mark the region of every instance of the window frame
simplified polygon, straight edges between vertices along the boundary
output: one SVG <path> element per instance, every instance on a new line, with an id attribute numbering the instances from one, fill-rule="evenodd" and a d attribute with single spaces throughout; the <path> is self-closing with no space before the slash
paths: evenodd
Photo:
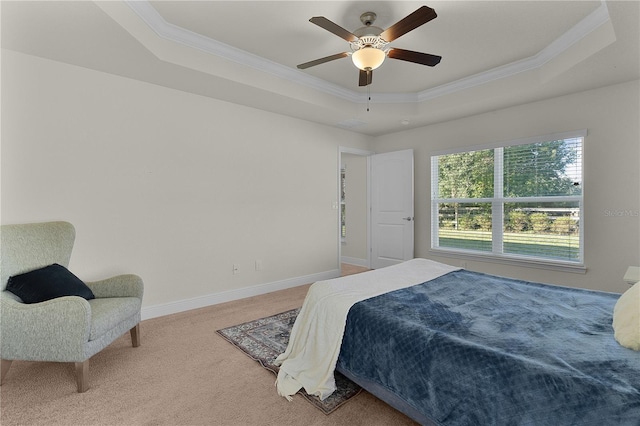
<path id="1" fill-rule="evenodd" d="M 584 182 L 584 153 L 587 129 L 579 130 L 518 139 L 509 141 L 437 151 L 431 153 L 430 164 L 431 169 L 430 204 L 431 212 L 430 216 L 431 236 L 430 251 L 433 255 L 475 261 L 488 262 L 580 273 L 585 273 L 587 268 L 584 263 L 584 195 L 585 191 Z M 494 251 L 496 246 L 503 247 L 504 224 L 504 204 L 510 202 L 525 202 L 528 201 L 538 202 L 559 201 L 568 201 L 577 202 L 580 210 L 579 243 L 579 257 L 577 261 L 554 259 L 509 253 L 502 251 Z M 503 151 L 505 147 L 548 142 L 573 138 L 581 138 L 580 154 L 581 194 L 577 196 L 550 196 L 509 198 L 504 196 L 503 189 Z M 455 198 L 448 199 L 438 198 L 438 156 L 491 149 L 495 150 L 494 155 L 494 196 L 489 198 Z M 439 246 L 439 214 L 438 205 L 444 201 L 464 203 L 492 203 L 492 237 L 493 245 L 491 252 L 469 249 L 464 249 Z M 502 193 L 501 197 L 495 196 Z"/>

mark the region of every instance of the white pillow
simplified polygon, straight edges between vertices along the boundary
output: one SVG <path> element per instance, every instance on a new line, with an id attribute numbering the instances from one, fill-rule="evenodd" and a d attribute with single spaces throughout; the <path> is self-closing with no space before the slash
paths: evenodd
<path id="1" fill-rule="evenodd" d="M 613 316 L 613 321 L 614 337 L 619 344 L 627 348 L 640 351 L 640 282 L 638 282 L 620 296 L 614 307 Z"/>

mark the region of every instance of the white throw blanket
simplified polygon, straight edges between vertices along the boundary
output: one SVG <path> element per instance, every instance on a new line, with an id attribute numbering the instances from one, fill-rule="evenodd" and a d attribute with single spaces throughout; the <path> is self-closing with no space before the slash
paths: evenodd
<path id="1" fill-rule="evenodd" d="M 346 319 L 351 306 L 360 301 L 392 291 L 423 283 L 460 268 L 424 259 L 414 259 L 397 265 L 353 275 L 314 283 L 309 290 L 291 332 L 287 350 L 274 361 L 280 368 L 276 382 L 278 393 L 288 399 L 303 387 L 308 394 L 319 396 L 322 401 L 336 390 L 334 373 L 346 324 Z"/>

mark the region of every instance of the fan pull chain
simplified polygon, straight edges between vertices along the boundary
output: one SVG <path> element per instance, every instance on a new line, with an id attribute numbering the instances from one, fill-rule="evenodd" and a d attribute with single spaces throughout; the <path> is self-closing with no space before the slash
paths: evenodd
<path id="1" fill-rule="evenodd" d="M 370 92 L 370 85 L 367 85 L 368 98 L 367 103 L 367 112 L 371 111 L 370 110 L 370 103 L 371 99 Z"/>

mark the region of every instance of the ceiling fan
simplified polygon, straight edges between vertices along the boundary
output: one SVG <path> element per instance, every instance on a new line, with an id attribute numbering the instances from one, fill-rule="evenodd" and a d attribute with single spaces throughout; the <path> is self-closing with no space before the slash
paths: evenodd
<path id="1" fill-rule="evenodd" d="M 372 72 L 381 65 L 386 57 L 431 66 L 437 65 L 441 60 L 441 56 L 390 47 L 389 43 L 405 34 L 437 17 L 436 12 L 431 7 L 423 6 L 385 30 L 373 25 L 377 16 L 374 12 L 366 12 L 361 15 L 360 19 L 364 26 L 356 30 L 352 33 L 324 17 L 313 17 L 308 21 L 344 39 L 350 43 L 351 51 L 336 54 L 297 65 L 298 69 L 304 69 L 341 58 L 351 56 L 353 63 L 359 70 L 359 86 L 366 86 L 372 84 Z"/>

